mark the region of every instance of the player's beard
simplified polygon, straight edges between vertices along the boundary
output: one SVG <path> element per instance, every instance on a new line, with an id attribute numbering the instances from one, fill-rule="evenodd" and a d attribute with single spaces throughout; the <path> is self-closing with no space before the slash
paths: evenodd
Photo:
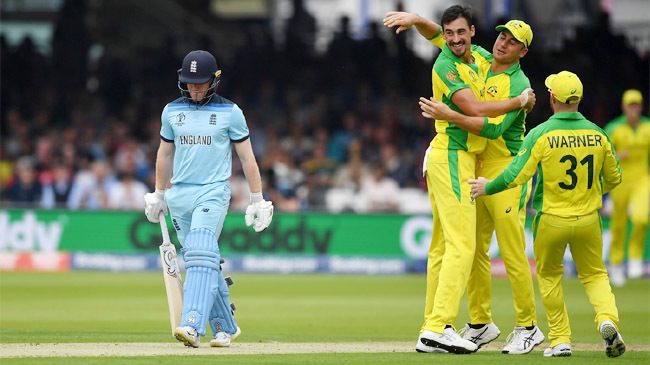
<path id="1" fill-rule="evenodd" d="M 462 58 L 466 54 L 467 50 L 466 42 L 464 41 L 460 41 L 462 42 L 457 42 L 453 44 L 448 44 L 449 49 L 453 52 L 452 53 L 458 57 Z M 455 47 L 455 45 L 462 45 L 462 47 Z"/>

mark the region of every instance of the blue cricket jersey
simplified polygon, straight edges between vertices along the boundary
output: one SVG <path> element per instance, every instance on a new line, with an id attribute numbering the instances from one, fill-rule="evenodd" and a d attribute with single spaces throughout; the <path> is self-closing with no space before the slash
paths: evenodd
<path id="1" fill-rule="evenodd" d="M 241 142 L 249 138 L 249 131 L 242 111 L 235 103 L 218 95 L 214 95 L 208 103 L 197 108 L 196 104 L 184 102 L 184 98 L 180 98 L 166 105 L 161 116 L 162 125 L 160 134 L 162 139 L 167 142 L 173 142 L 176 149 L 174 159 L 172 184 L 184 183 L 189 184 L 208 184 L 227 180 L 231 177 L 232 159 L 232 142 Z"/>

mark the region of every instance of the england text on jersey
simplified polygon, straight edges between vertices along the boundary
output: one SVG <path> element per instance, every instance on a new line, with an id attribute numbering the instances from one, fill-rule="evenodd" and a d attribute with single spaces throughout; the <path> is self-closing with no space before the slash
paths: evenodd
<path id="1" fill-rule="evenodd" d="M 212 143 L 212 136 L 208 135 L 181 135 L 180 138 L 180 144 L 183 145 L 211 145 Z"/>

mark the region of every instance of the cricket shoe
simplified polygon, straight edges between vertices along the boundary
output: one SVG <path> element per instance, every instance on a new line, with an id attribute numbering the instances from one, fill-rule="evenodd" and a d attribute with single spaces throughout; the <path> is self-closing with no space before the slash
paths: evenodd
<path id="1" fill-rule="evenodd" d="M 516 326 L 513 332 L 506 338 L 507 345 L 503 348 L 502 353 L 507 354 L 526 354 L 533 350 L 533 348 L 544 341 L 545 337 L 539 328 L 535 326 L 531 329 L 526 329 L 526 327 Z"/>
<path id="2" fill-rule="evenodd" d="M 611 285 L 615 287 L 621 287 L 625 284 L 626 280 L 623 264 L 618 264 L 620 265 L 611 265 L 608 272 Z"/>
<path id="3" fill-rule="evenodd" d="M 469 323 L 465 325 L 465 327 L 459 331 L 459 335 L 464 339 L 472 342 L 476 344 L 479 349 L 484 345 L 489 343 L 498 337 L 501 333 L 497 326 L 493 322 L 489 322 L 491 323 L 485 324 L 478 328 L 472 328 Z"/>
<path id="4" fill-rule="evenodd" d="M 620 334 L 617 330 L 612 321 L 606 320 L 601 323 L 600 329 L 600 333 L 604 341 L 606 353 L 608 357 L 617 357 L 621 355 L 625 352 L 626 347 Z"/>
<path id="5" fill-rule="evenodd" d="M 235 334 L 230 334 L 226 332 L 217 332 L 214 338 L 210 342 L 210 347 L 229 347 L 232 341 L 234 341 L 241 334 L 241 330 L 238 326 Z"/>
<path id="6" fill-rule="evenodd" d="M 643 261 L 641 260 L 629 260 L 628 263 L 628 277 L 631 279 L 637 279 L 643 277 Z"/>
<path id="7" fill-rule="evenodd" d="M 182 327 L 177 327 L 174 331 L 174 336 L 178 341 L 183 342 L 185 346 L 196 348 L 198 348 L 200 344 L 200 337 L 197 332 L 193 327 L 187 326 Z"/>
<path id="8" fill-rule="evenodd" d="M 443 333 L 438 333 L 428 330 L 424 330 L 420 335 L 416 347 L 416 351 L 430 353 L 443 353 L 466 354 L 472 353 L 478 350 L 478 346 L 472 342 L 461 338 L 459 334 L 451 327 L 448 327 L 443 330 Z"/>
<path id="9" fill-rule="evenodd" d="M 552 347 L 550 347 L 544 350 L 543 356 L 546 357 L 567 357 L 572 355 L 572 352 L 570 343 L 562 343 Z"/>

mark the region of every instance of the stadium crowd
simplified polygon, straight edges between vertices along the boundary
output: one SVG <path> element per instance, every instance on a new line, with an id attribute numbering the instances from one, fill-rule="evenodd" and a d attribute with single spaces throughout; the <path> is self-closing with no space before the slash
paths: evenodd
<path id="1" fill-rule="evenodd" d="M 200 37 L 197 48 L 213 52 L 223 74 L 218 93 L 240 105 L 251 128 L 251 141 L 262 172 L 266 192 L 278 211 L 430 212 L 421 166 L 424 152 L 435 133 L 432 122 L 421 116 L 417 97 L 431 95 L 431 59 L 417 58 L 406 38 L 419 36 L 413 31 L 397 35 L 380 25 L 380 20 L 370 23 L 365 38 L 353 37 L 349 19 L 343 17 L 325 53 L 314 50 L 315 18 L 301 8 L 288 20 L 282 41 L 273 40 L 270 29 L 261 29 L 259 24 L 240 23 L 241 42 L 224 50 L 216 37 Z M 163 47 L 141 50 L 127 59 L 108 53 L 91 59 L 92 44 L 106 41 L 82 21 L 85 7 L 73 1 L 66 2 L 55 30 L 50 55 L 39 54 L 30 38 L 12 48 L 2 35 L 0 182 L 2 207 L 142 210 L 144 193 L 153 190 L 155 154 L 159 143 L 160 113 L 165 104 L 179 97 L 176 74 L 167 71 L 179 67 L 187 47 L 170 32 Z M 543 82 L 546 75 L 568 68 L 578 73 L 588 91 L 580 109 L 587 118 L 602 126 L 620 113 L 620 95 L 631 86 L 645 91 L 650 79 L 648 54 L 639 55 L 621 36 L 612 33 L 605 13 L 596 22 L 577 31 L 574 39 L 557 40 L 561 45 L 553 52 L 535 43 L 521 63 L 537 94 L 537 106 L 527 118 L 528 130 L 549 117 L 548 97 Z M 237 159 L 233 161 L 231 210 L 242 211 L 248 203 L 245 180 Z M 473 42 L 491 50 L 495 32 L 492 27 L 478 27 Z"/>

